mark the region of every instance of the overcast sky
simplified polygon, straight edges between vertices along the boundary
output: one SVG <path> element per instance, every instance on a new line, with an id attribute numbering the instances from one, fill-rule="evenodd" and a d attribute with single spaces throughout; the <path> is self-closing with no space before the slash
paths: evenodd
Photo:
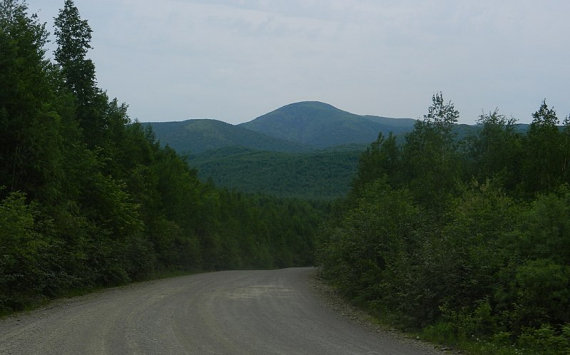
<path id="1" fill-rule="evenodd" d="M 432 94 L 441 91 L 446 101 L 451 100 L 460 112 L 462 123 L 474 123 L 480 114 L 499 108 L 500 113 L 524 123 L 529 122 L 544 98 L 561 120 L 570 113 L 570 1 L 562 0 L 424 0 L 111 0 L 74 0 L 83 19 L 87 19 L 93 31 L 91 58 L 96 66 L 98 83 L 110 96 L 128 104 L 130 117 L 142 121 L 179 121 L 192 118 L 213 118 L 234 124 L 248 121 L 289 103 L 311 100 L 322 101 L 352 113 L 396 117 L 422 118 L 431 102 Z M 51 28 L 54 19 L 65 0 L 28 0 L 29 9 Z"/>

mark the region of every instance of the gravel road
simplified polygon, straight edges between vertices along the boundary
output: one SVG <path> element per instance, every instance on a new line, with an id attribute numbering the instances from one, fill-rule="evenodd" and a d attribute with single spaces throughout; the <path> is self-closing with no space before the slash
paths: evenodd
<path id="1" fill-rule="evenodd" d="M 64 355 L 115 354 L 119 355 L 136 354 L 235 354 L 266 355 L 277 354 L 338 355 L 363 354 L 392 355 L 441 355 L 442 352 L 412 341 L 406 341 L 390 334 L 372 330 L 328 307 L 314 287 L 310 286 L 313 281 L 314 268 L 295 268 L 269 271 L 231 271 L 201 274 L 148 282 L 117 288 L 86 296 L 55 302 L 49 306 L 32 312 L 0 320 L 0 354 L 53 354 Z"/>

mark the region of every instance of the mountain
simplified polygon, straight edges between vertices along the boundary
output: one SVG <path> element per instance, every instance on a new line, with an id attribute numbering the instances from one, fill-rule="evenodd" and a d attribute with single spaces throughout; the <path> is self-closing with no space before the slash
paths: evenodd
<path id="1" fill-rule="evenodd" d="M 344 196 L 348 192 L 356 170 L 358 158 L 371 142 L 375 141 L 379 132 L 400 134 L 412 130 L 416 120 L 356 115 L 320 102 L 300 102 L 285 106 L 244 124 L 234 125 L 211 119 L 197 119 L 180 122 L 165 122 L 145 123 L 152 127 L 156 137 L 163 145 L 167 144 L 180 153 L 189 153 L 189 164 L 197 170 L 201 179 L 213 181 L 216 185 L 244 192 L 260 192 L 282 197 L 293 197 L 317 200 L 327 200 Z"/>
<path id="2" fill-rule="evenodd" d="M 397 134 L 413 130 L 414 119 L 400 119 L 372 116 L 363 116 L 350 113 L 321 102 L 308 101 L 287 105 L 257 118 L 252 121 L 238 125 L 244 128 L 276 138 L 314 147 L 321 149 L 336 146 L 356 143 L 361 144 L 368 144 L 374 141 L 380 132 L 387 134 L 391 132 Z"/>
<path id="3" fill-rule="evenodd" d="M 229 124 L 221 121 L 209 119 L 194 119 L 180 122 L 160 122 L 142 123 L 151 126 L 157 138 L 163 144 L 167 144 L 179 153 L 184 153 L 199 154 L 205 151 L 227 147 L 238 146 L 265 151 L 296 152 L 306 152 L 314 149 L 310 147 L 296 142 L 290 142 L 270 136 L 238 126 Z"/>
<path id="4" fill-rule="evenodd" d="M 180 153 L 190 153 L 190 166 L 197 168 L 200 179 L 213 181 L 216 185 L 244 192 L 260 192 L 277 196 L 325 200 L 344 196 L 349 190 L 351 182 L 357 169 L 358 158 L 377 137 L 379 132 L 386 134 L 393 132 L 402 144 L 405 140 L 405 133 L 412 131 L 417 120 L 352 114 L 321 102 L 301 102 L 287 105 L 243 124 L 233 125 L 212 119 L 197 119 L 180 122 L 148 123 L 162 144 L 167 144 Z M 458 140 L 464 138 L 476 132 L 480 127 L 460 124 L 454 128 Z M 527 127 L 517 126 L 518 130 L 524 131 Z"/>
<path id="5" fill-rule="evenodd" d="M 299 102 L 282 107 L 246 123 L 235 125 L 212 119 L 195 119 L 178 122 L 159 122 L 143 123 L 152 127 L 157 139 L 181 153 L 199 154 L 205 151 L 227 147 L 241 147 L 265 151 L 292 152 L 305 152 L 339 146 L 349 147 L 367 145 L 374 141 L 380 132 L 400 134 L 412 130 L 415 120 L 390 118 L 377 116 L 363 116 L 350 113 L 321 102 Z"/>

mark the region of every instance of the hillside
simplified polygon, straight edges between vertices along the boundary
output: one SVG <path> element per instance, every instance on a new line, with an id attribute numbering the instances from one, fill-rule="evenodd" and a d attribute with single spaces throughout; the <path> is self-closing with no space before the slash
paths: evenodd
<path id="1" fill-rule="evenodd" d="M 218 186 L 245 192 L 260 192 L 276 196 L 312 199 L 331 199 L 344 196 L 348 191 L 356 169 L 358 158 L 377 137 L 379 132 L 386 134 L 393 132 L 398 136 L 398 144 L 405 144 L 405 135 L 413 129 L 416 120 L 356 115 L 319 102 L 301 102 L 285 106 L 244 124 L 234 125 L 211 119 L 197 119 L 179 122 L 149 123 L 163 146 L 167 144 L 180 153 L 189 153 L 191 167 L 197 169 L 201 180 L 211 180 Z M 463 139 L 478 130 L 477 126 L 458 124 L 454 129 L 458 140 Z"/>
<path id="2" fill-rule="evenodd" d="M 331 105 L 319 102 L 299 102 L 282 107 L 239 126 L 280 139 L 320 148 L 324 148 L 355 143 L 368 144 L 375 140 L 380 132 L 387 134 L 391 132 L 397 134 L 413 130 L 414 119 L 400 119 L 372 116 L 363 116 L 354 114 L 338 109 Z"/>
<path id="3" fill-rule="evenodd" d="M 276 138 L 238 126 L 232 125 L 221 121 L 209 119 L 194 119 L 180 122 L 161 122 L 143 123 L 143 125 L 151 125 L 158 140 L 164 145 L 168 144 L 172 148 L 180 153 L 185 153 L 198 154 L 208 150 L 217 149 L 233 146 L 239 146 L 247 148 L 265 151 L 296 152 L 305 152 L 313 149 L 309 147 L 301 144 L 286 141 Z"/>
<path id="4" fill-rule="evenodd" d="M 326 200 L 344 197 L 349 190 L 356 170 L 358 159 L 362 151 L 353 149 L 349 150 L 340 150 L 322 151 L 311 153 L 297 153 L 265 152 L 235 147 L 205 152 L 191 159 L 190 164 L 198 169 L 199 175 L 203 180 L 210 179 L 218 186 L 245 192 L 259 192 L 282 197 L 291 197 L 318 200 Z"/>
<path id="5" fill-rule="evenodd" d="M 285 106 L 244 124 L 234 125 L 211 119 L 197 119 L 178 122 L 149 123 L 161 145 L 168 145 L 180 153 L 189 153 L 191 167 L 197 168 L 201 180 L 211 180 L 218 186 L 243 192 L 264 193 L 276 196 L 326 200 L 345 196 L 351 185 L 359 156 L 378 136 L 379 132 L 400 134 L 402 141 L 404 132 L 412 131 L 415 120 L 356 115 L 319 102 L 301 102 Z"/>
<path id="6" fill-rule="evenodd" d="M 143 125 L 151 125 L 158 140 L 164 145 L 168 144 L 172 148 L 181 153 L 189 152 L 194 155 L 207 151 L 228 147 L 241 147 L 263 151 L 284 152 L 305 152 L 339 146 L 349 147 L 353 145 L 360 147 L 369 144 L 375 140 L 380 132 L 400 134 L 412 130 L 415 120 L 391 118 L 376 116 L 363 116 L 350 113 L 321 102 L 299 102 L 282 107 L 246 123 L 235 125 L 212 119 L 195 119 L 178 122 L 159 122 L 143 123 Z"/>

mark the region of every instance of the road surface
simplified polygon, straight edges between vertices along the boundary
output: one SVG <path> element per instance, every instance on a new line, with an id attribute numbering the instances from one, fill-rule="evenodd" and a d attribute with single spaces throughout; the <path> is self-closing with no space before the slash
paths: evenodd
<path id="1" fill-rule="evenodd" d="M 37 354 L 80 355 L 175 354 L 269 355 L 273 354 L 342 355 L 359 354 L 396 355 L 430 355 L 443 353 L 388 335 L 372 331 L 328 308 L 307 282 L 315 270 L 310 267 L 267 271 L 231 271 L 201 274 L 142 283 L 113 289 L 90 295 L 56 302 L 46 308 L 0 320 L 0 355 Z"/>

